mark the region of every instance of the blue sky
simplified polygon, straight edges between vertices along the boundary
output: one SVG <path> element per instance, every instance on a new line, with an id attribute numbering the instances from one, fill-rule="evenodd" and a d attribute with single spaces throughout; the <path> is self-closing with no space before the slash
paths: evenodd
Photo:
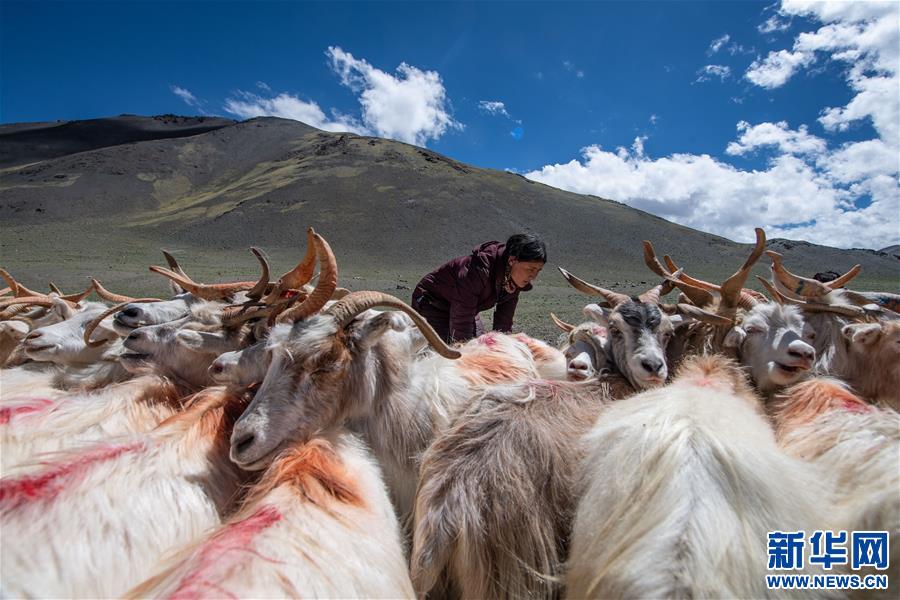
<path id="1" fill-rule="evenodd" d="M 690 226 L 744 241 L 751 239 L 753 226 L 763 225 L 771 236 L 799 238 L 834 246 L 882 247 L 900 242 L 900 195 L 898 191 L 900 14 L 897 3 L 725 2 L 328 2 L 3 2 L 0 24 L 0 122 L 90 118 L 120 114 L 214 114 L 238 119 L 264 114 L 297 118 L 329 130 L 347 130 L 417 143 L 477 166 L 514 170 L 550 185 L 618 200 Z"/>

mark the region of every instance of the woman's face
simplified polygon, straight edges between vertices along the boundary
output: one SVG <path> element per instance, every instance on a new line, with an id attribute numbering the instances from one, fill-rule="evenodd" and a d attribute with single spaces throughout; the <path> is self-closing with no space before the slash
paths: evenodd
<path id="1" fill-rule="evenodd" d="M 535 281 L 545 263 L 534 261 L 520 261 L 514 257 L 510 257 L 509 263 L 511 267 L 510 272 L 510 278 L 517 288 L 523 288 L 528 284 Z"/>

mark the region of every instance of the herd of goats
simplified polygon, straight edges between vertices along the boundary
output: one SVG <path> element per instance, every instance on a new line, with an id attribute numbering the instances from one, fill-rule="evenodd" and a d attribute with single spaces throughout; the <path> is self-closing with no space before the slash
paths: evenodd
<path id="1" fill-rule="evenodd" d="M 588 321 L 574 326 L 550 315 L 562 332 L 557 348 L 525 334 L 489 333 L 463 344 L 447 345 L 412 308 L 388 294 L 339 288 L 336 258 L 325 239 L 309 229 L 305 258 L 276 281 L 258 250 L 262 274 L 256 281 L 215 284 L 196 283 L 167 252 L 168 268 L 150 267 L 171 281 L 172 299 L 131 298 L 110 292 L 96 280 L 81 294 L 34 293 L 0 269 L 8 287 L 0 297 L 0 470 L 0 598 L 261 598 L 265 597 L 514 598 L 774 597 L 810 593 L 766 588 L 768 531 L 889 531 L 893 558 L 887 573 L 895 586 L 900 578 L 900 295 L 846 290 L 859 267 L 828 283 L 792 274 L 766 245 L 761 228 L 749 259 L 721 286 L 696 279 L 644 241 L 644 260 L 662 283 L 636 298 L 614 293 L 559 270 L 574 288 L 597 298 L 583 309 Z M 760 278 L 769 296 L 744 287 L 751 269 L 765 251 L 772 260 L 772 280 Z M 808 562 L 794 573 L 823 572 Z M 94 292 L 106 303 L 85 301 Z"/>

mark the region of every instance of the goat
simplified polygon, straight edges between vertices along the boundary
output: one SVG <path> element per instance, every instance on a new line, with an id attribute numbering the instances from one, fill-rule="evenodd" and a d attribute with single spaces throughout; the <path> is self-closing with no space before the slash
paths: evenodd
<path id="1" fill-rule="evenodd" d="M 866 324 L 849 324 L 842 328 L 843 341 L 847 344 L 848 361 L 835 370 L 835 374 L 849 382 L 859 394 L 896 411 L 900 411 L 900 321 L 893 320 Z"/>
<path id="2" fill-rule="evenodd" d="M 835 490 L 837 517 L 832 528 L 836 530 L 859 531 L 889 531 L 893 556 L 900 552 L 900 479 L 900 414 L 890 409 L 882 409 L 870 405 L 847 389 L 840 381 L 829 378 L 817 378 L 795 385 L 779 394 L 771 410 L 779 444 L 788 454 L 817 466 Z M 889 579 L 896 581 L 900 575 L 897 561 L 892 561 Z"/>
<path id="3" fill-rule="evenodd" d="M 569 382 L 539 381 L 493 386 L 467 404 L 428 448 L 422 459 L 421 476 L 416 497 L 415 524 L 411 562 L 412 579 L 420 597 L 439 589 L 467 598 L 553 598 L 557 593 L 560 567 L 564 560 L 574 506 L 572 474 L 581 457 L 580 435 L 588 430 L 605 404 L 616 396 L 608 381 Z"/>
<path id="4" fill-rule="evenodd" d="M 610 404 L 584 439 L 586 454 L 577 476 L 583 490 L 576 512 L 566 583 L 567 597 L 766 597 L 766 532 L 781 530 L 813 530 L 822 526 L 824 507 L 816 502 L 822 493 L 815 471 L 781 453 L 756 397 L 738 366 L 729 359 L 717 355 L 691 357 L 683 363 L 671 384 Z"/>
<path id="5" fill-rule="evenodd" d="M 185 390 L 160 377 L 145 376 L 90 392 L 78 392 L 54 396 L 45 392 L 4 408 L 5 418 L 0 418 L 0 439 L 4 445 L 0 465 L 4 474 L 8 474 L 13 466 L 17 472 L 22 470 L 21 464 L 27 462 L 38 454 L 101 441 L 119 435 L 149 431 L 181 409 L 181 400 L 186 394 Z"/>
<path id="6" fill-rule="evenodd" d="M 414 597 L 400 536 L 399 526 L 376 464 L 361 442 L 347 432 L 329 431 L 303 444 L 290 446 L 281 453 L 250 492 L 241 509 L 224 524 L 171 557 L 160 572 L 127 594 L 133 598 L 222 596 L 236 598 L 284 597 L 409 598 Z"/>
<path id="7" fill-rule="evenodd" d="M 419 457 L 456 405 L 467 400 L 473 386 L 536 376 L 537 372 L 531 350 L 512 336 L 491 333 L 471 341 L 459 351 L 447 347 L 419 314 L 398 299 L 376 292 L 355 292 L 340 300 L 323 313 L 312 315 L 325 303 L 336 283 L 336 263 L 328 245 L 321 239 L 320 259 L 323 263 L 317 289 L 327 283 L 314 303 L 315 292 L 302 304 L 278 316 L 279 322 L 269 336 L 271 364 L 255 399 L 236 426 L 232 441 L 232 459 L 244 468 L 252 468 L 281 447 L 288 436 L 299 434 L 301 439 L 324 427 L 345 422 L 364 434 L 382 465 L 394 501 L 402 516 L 410 515 L 417 478 Z M 379 316 L 360 322 L 355 316 L 378 305 L 401 309 L 409 314 L 440 356 L 425 355 L 415 359 L 386 343 L 382 336 L 391 326 L 390 316 Z M 457 363 L 445 360 L 464 356 Z"/>
<path id="8" fill-rule="evenodd" d="M 560 320 L 555 314 L 551 313 L 552 320 L 563 333 L 559 336 L 557 346 L 564 354 L 566 361 L 566 378 L 573 381 L 582 381 L 602 374 L 612 369 L 606 354 L 605 348 L 608 342 L 608 330 L 598 323 L 597 319 L 602 318 L 602 308 L 596 304 L 589 304 L 583 308 L 583 313 L 589 320 L 576 326 Z"/>
<path id="9" fill-rule="evenodd" d="M 0 479 L 0 517 L 3 527 L 3 550 L 0 559 L 3 575 L 3 595 L 11 597 L 115 597 L 152 575 L 152 566 L 166 551 L 191 541 L 207 529 L 221 523 L 221 519 L 235 508 L 237 493 L 247 476 L 227 459 L 228 441 L 231 425 L 246 405 L 246 399 L 212 388 L 197 395 L 187 410 L 170 418 L 153 431 L 140 435 L 112 438 L 92 446 L 64 452 L 43 461 L 39 469 L 25 475 Z"/>

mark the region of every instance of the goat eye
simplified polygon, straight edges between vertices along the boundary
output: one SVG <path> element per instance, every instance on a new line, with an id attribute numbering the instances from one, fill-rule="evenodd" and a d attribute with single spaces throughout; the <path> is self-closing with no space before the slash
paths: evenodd
<path id="1" fill-rule="evenodd" d="M 762 333 L 763 329 L 759 327 L 755 326 L 753 326 L 745 328 L 745 332 L 749 335 Z"/>

